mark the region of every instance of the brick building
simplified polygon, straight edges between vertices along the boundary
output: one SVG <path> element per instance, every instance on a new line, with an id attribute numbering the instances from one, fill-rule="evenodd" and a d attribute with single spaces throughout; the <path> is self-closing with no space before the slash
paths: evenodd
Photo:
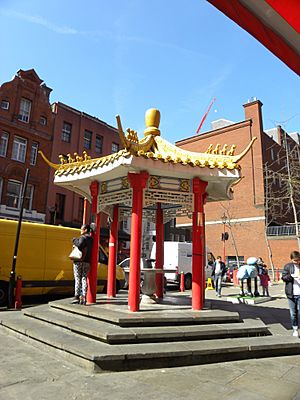
<path id="1" fill-rule="evenodd" d="M 286 145 L 289 154 L 294 153 L 299 156 L 299 134 L 289 135 L 280 127 L 264 132 L 262 121 L 262 103 L 258 100 L 244 104 L 245 120 L 235 123 L 226 120 L 216 122 L 214 130 L 178 141 L 176 145 L 190 151 L 205 152 L 210 144 L 216 145 L 221 144 L 236 145 L 236 153 L 240 153 L 254 136 L 258 137 L 252 148 L 240 163 L 244 177 L 234 189 L 233 201 L 210 203 L 205 205 L 206 227 L 206 244 L 215 255 L 225 255 L 227 263 L 235 263 L 237 254 L 243 262 L 250 256 L 260 256 L 270 265 L 267 242 L 269 243 L 275 267 L 281 267 L 289 258 L 290 252 L 298 248 L 294 230 L 289 228 L 290 236 L 283 234 L 283 226 L 295 227 L 286 224 L 293 222 L 292 213 L 285 212 L 288 207 L 287 201 L 283 200 L 276 205 L 276 209 L 283 211 L 272 215 L 269 208 L 270 204 L 266 202 L 267 179 L 265 170 L 266 164 L 273 175 L 273 182 L 267 188 L 277 196 L 282 183 L 276 173 L 286 167 L 285 161 Z M 191 227 L 191 221 L 177 218 L 177 227 L 186 228 Z M 228 240 L 224 242 L 220 238 L 225 231 L 229 234 Z"/>
<path id="2" fill-rule="evenodd" d="M 81 156 L 84 150 L 93 158 L 104 156 L 118 151 L 120 146 L 120 140 L 116 129 L 97 118 L 59 102 L 51 104 L 49 97 L 52 90 L 40 79 L 35 70 L 31 69 L 26 71 L 19 70 L 12 81 L 4 83 L 0 86 L 0 218 L 6 218 L 17 219 L 19 215 L 20 201 L 26 168 L 30 169 L 29 179 L 24 207 L 23 219 L 28 221 L 57 224 L 68 226 L 79 227 L 82 221 L 84 199 L 80 196 L 54 185 L 53 178 L 54 173 L 38 154 L 38 150 L 42 150 L 46 157 L 50 160 L 57 161 L 59 155 L 65 155 L 77 153 Z M 107 216 L 101 222 L 102 227 L 107 227 Z"/>
<path id="3" fill-rule="evenodd" d="M 53 115 L 49 101 L 51 90 L 39 77 L 33 69 L 27 71 L 19 70 L 12 81 L 2 84 L 0 88 L 0 187 L 0 218 L 18 218 L 22 186 L 26 169 L 29 168 L 30 172 L 25 201 L 24 219 L 29 221 L 44 222 L 47 199 L 49 172 L 49 168 L 38 155 L 38 150 L 42 150 L 47 157 L 51 156 L 53 129 Z"/>
<path id="4" fill-rule="evenodd" d="M 75 152 L 82 156 L 84 150 L 93 158 L 97 158 L 119 151 L 120 145 L 120 141 L 118 133 L 116 129 L 97 118 L 80 111 L 60 102 L 56 102 L 51 106 L 55 117 L 52 153 L 51 160 L 57 163 L 59 155 L 67 156 L 69 154 L 74 155 Z M 82 222 L 83 208 L 83 197 L 53 184 L 54 171 L 50 170 L 50 176 L 47 203 L 47 223 L 58 224 L 62 223 L 66 226 L 80 226 Z M 101 226 L 106 225 L 106 220 L 103 219 Z"/>

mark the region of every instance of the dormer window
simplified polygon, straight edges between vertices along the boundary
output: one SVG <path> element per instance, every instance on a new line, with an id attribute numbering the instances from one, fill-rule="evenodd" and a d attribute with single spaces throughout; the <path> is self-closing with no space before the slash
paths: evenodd
<path id="1" fill-rule="evenodd" d="M 2 100 L 0 104 L 1 109 L 8 110 L 9 108 L 9 101 L 6 100 Z"/>
<path id="2" fill-rule="evenodd" d="M 27 99 L 23 98 L 22 97 L 20 104 L 20 108 L 19 115 L 18 119 L 26 123 L 30 122 L 29 121 L 31 108 L 31 101 Z"/>
<path id="3" fill-rule="evenodd" d="M 47 118 L 43 116 L 41 116 L 40 119 L 40 124 L 44 126 L 48 125 L 47 124 Z"/>

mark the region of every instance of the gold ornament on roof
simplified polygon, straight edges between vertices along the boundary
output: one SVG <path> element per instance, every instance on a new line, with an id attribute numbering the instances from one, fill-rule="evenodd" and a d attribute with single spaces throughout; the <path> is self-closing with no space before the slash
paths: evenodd
<path id="1" fill-rule="evenodd" d="M 161 161 L 167 164 L 179 164 L 190 167 L 227 169 L 231 170 L 240 168 L 238 162 L 245 156 L 252 146 L 257 137 L 254 137 L 245 149 L 239 154 L 235 156 L 234 154 L 236 147 L 234 143 L 228 151 L 228 144 L 210 144 L 207 150 L 203 153 L 188 151 L 178 147 L 170 143 L 161 137 L 159 128 L 160 118 L 160 112 L 156 109 L 151 109 L 146 112 L 145 120 L 146 126 L 143 139 L 139 140 L 137 131 L 128 128 L 125 135 L 122 126 L 120 116 L 116 115 L 119 135 L 121 141 L 124 148 L 117 152 L 100 158 L 92 159 L 84 150 L 81 158 L 76 152 L 73 157 L 69 153 L 67 161 L 63 156 L 59 156 L 61 164 L 50 163 L 40 150 L 39 152 L 48 165 L 57 170 L 55 174 L 62 175 L 74 174 L 97 168 L 98 169 L 115 162 L 117 160 L 134 156 L 152 160 L 153 161 Z"/>

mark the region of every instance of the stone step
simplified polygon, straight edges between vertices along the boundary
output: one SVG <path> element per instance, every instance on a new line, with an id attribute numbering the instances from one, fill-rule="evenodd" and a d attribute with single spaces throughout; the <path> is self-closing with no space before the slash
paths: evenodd
<path id="1" fill-rule="evenodd" d="M 65 299 L 48 303 L 52 308 L 108 322 L 122 327 L 126 327 L 176 325 L 210 324 L 213 323 L 227 323 L 240 322 L 240 317 L 237 312 L 233 312 L 221 310 L 217 310 L 205 309 L 200 311 L 192 311 L 190 306 L 179 309 L 168 309 L 163 306 L 155 305 L 155 307 L 150 307 L 146 310 L 135 313 L 128 311 L 127 306 L 112 309 L 111 305 L 115 303 L 107 301 L 107 308 L 102 303 L 101 307 L 95 306 L 82 306 L 75 304 L 70 304 L 70 299 Z"/>
<path id="2" fill-rule="evenodd" d="M 85 336 L 111 344 L 151 342 L 174 341 L 182 341 L 202 339 L 212 339 L 230 337 L 260 336 L 270 334 L 267 327 L 259 320 L 247 320 L 243 322 L 236 323 L 201 325 L 158 326 L 146 327 L 134 327 L 126 328 L 103 321 L 94 319 L 88 317 L 51 308 L 47 305 L 43 305 L 22 311 L 26 316 L 46 322 Z"/>
<path id="3" fill-rule="evenodd" d="M 49 349 L 57 351 L 66 357 L 72 356 L 71 360 L 75 361 L 80 364 L 92 366 L 95 372 L 100 372 L 105 370 L 116 371 L 142 369 L 201 364 L 243 359 L 295 354 L 300 354 L 300 339 L 286 336 L 283 341 L 281 336 L 269 336 L 207 340 L 202 340 L 156 343 L 143 343 L 112 345 L 68 331 L 57 326 L 44 323 L 36 319 L 27 317 L 21 313 L 15 312 L 7 312 L 1 315 L 1 323 L 10 332 L 17 332 L 17 337 L 23 337 L 31 343 L 43 343 Z"/>

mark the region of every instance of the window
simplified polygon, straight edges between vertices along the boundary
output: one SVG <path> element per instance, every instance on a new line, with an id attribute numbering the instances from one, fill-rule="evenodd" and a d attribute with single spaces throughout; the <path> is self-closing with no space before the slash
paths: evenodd
<path id="1" fill-rule="evenodd" d="M 274 155 L 274 150 L 275 149 L 271 148 L 271 159 L 273 162 L 275 158 Z"/>
<path id="2" fill-rule="evenodd" d="M 24 208 L 28 210 L 31 210 L 32 208 L 33 193 L 34 189 L 33 185 L 29 185 L 28 183 L 27 187 L 24 202 Z"/>
<path id="3" fill-rule="evenodd" d="M 56 195 L 56 202 L 55 206 L 56 214 L 56 219 L 64 220 L 65 201 L 65 195 L 58 193 Z"/>
<path id="4" fill-rule="evenodd" d="M 26 154 L 27 140 L 19 137 L 15 137 L 14 139 L 12 153 L 12 159 L 17 160 L 15 161 L 25 162 Z"/>
<path id="5" fill-rule="evenodd" d="M 102 151 L 103 143 L 103 137 L 99 135 L 96 135 L 96 139 L 95 150 L 96 152 L 101 154 L 103 150 Z"/>
<path id="6" fill-rule="evenodd" d="M 8 207 L 19 208 L 20 204 L 21 191 L 22 185 L 20 182 L 11 180 L 8 180 L 7 191 L 7 200 L 6 204 Z"/>
<path id="7" fill-rule="evenodd" d="M 71 143 L 71 137 L 72 125 L 70 123 L 64 122 L 63 125 L 61 138 L 63 142 Z"/>
<path id="8" fill-rule="evenodd" d="M 32 165 L 36 165 L 37 156 L 38 152 L 38 144 L 37 142 L 33 142 L 32 144 L 30 158 L 30 164 Z"/>
<path id="9" fill-rule="evenodd" d="M 119 144 L 113 142 L 112 145 L 112 153 L 115 153 L 119 151 Z"/>
<path id="10" fill-rule="evenodd" d="M 2 100 L 0 105 L 1 109 L 8 110 L 9 108 L 9 102 L 5 100 Z"/>
<path id="11" fill-rule="evenodd" d="M 30 113 L 31 109 L 31 101 L 24 98 L 22 98 L 20 103 L 19 120 L 20 120 L 27 123 L 29 122 Z"/>
<path id="12" fill-rule="evenodd" d="M 21 204 L 22 184 L 21 182 L 16 181 L 12 180 L 8 180 L 7 193 L 7 200 L 6 205 L 9 207 L 18 208 L 16 209 L 20 208 Z M 24 208 L 31 211 L 32 207 L 33 193 L 34 189 L 33 185 L 27 185 L 26 194 L 25 193 L 24 204 Z"/>
<path id="13" fill-rule="evenodd" d="M 47 124 L 47 118 L 43 116 L 41 116 L 40 119 L 40 124 L 44 126 L 48 125 Z"/>
<path id="14" fill-rule="evenodd" d="M 5 132 L 2 132 L 0 139 L 0 156 L 5 157 L 6 155 L 8 143 L 9 134 Z"/>
<path id="15" fill-rule="evenodd" d="M 92 137 L 92 132 L 87 130 L 85 130 L 84 135 L 84 148 L 87 149 L 91 149 Z"/>

